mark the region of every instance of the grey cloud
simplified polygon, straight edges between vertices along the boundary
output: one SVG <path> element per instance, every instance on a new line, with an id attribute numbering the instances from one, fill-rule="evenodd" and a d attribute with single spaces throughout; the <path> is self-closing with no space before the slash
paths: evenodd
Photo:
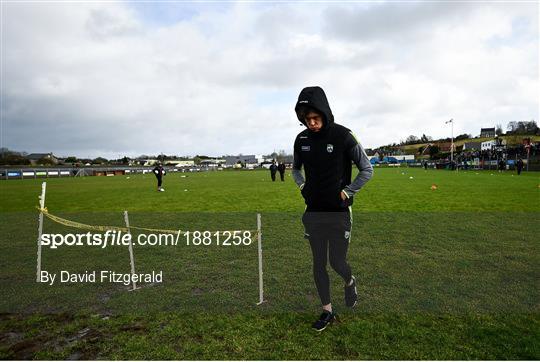
<path id="1" fill-rule="evenodd" d="M 298 92 L 306 85 L 321 85 L 327 92 L 334 112 L 344 124 L 360 134 L 365 147 L 371 147 L 421 133 L 437 136 L 446 134 L 440 125 L 430 125 L 450 114 L 472 133 L 493 119 L 537 118 L 537 73 L 525 71 L 538 63 L 537 47 L 523 41 L 501 47 L 484 47 L 483 38 L 492 32 L 505 33 L 504 26 L 515 17 L 494 6 L 492 18 L 482 18 L 482 5 L 416 3 L 376 5 L 318 5 L 294 4 L 263 6 L 236 4 L 221 13 L 209 6 L 201 9 L 196 15 L 175 24 L 148 27 L 123 4 L 91 4 L 86 7 L 55 5 L 44 7 L 9 3 L 4 35 L 3 103 L 3 146 L 31 152 L 50 151 L 81 155 L 155 154 L 160 152 L 181 154 L 266 153 L 276 149 L 290 150 L 294 137 L 300 130 L 292 110 Z M 443 32 L 426 39 L 422 34 L 431 26 L 443 28 L 452 25 L 456 30 L 451 39 Z M 518 39 L 539 38 L 526 27 Z M 537 23 L 536 17 L 516 10 L 516 14 Z M 476 25 L 477 18 L 485 22 Z"/>
<path id="2" fill-rule="evenodd" d="M 332 36 L 353 41 L 373 41 L 378 42 L 382 40 L 391 41 L 404 41 L 417 40 L 424 36 L 429 37 L 429 33 L 433 26 L 437 26 L 459 17 L 465 17 L 474 5 L 461 2 L 397 3 L 392 2 L 376 3 L 364 8 L 339 6 L 328 8 L 325 18 L 325 30 Z"/>
<path id="3" fill-rule="evenodd" d="M 97 9 L 91 10 L 85 23 L 85 27 L 91 37 L 100 40 L 105 40 L 111 37 L 126 36 L 131 36 L 136 35 L 141 32 L 140 26 L 133 18 L 120 16 L 114 10 L 101 8 L 103 9 Z"/>

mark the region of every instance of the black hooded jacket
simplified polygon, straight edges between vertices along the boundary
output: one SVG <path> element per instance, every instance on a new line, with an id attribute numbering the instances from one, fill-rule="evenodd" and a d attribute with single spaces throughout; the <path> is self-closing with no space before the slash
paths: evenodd
<path id="1" fill-rule="evenodd" d="M 316 211 L 337 211 L 347 209 L 353 202 L 353 195 L 371 178 L 372 168 L 363 149 L 349 129 L 334 122 L 334 117 L 323 89 L 319 87 L 309 87 L 302 90 L 297 101 L 295 108 L 299 121 L 305 124 L 301 111 L 302 107 L 308 107 L 323 115 L 323 126 L 319 132 L 312 132 L 308 128 L 297 135 L 294 145 L 294 157 L 293 172 L 297 171 L 296 183 L 301 187 L 301 191 L 309 210 Z M 352 161 L 358 166 L 360 173 L 351 186 Z M 304 166 L 305 180 L 304 184 L 300 171 Z M 342 190 L 347 195 L 347 199 L 342 201 L 341 194 Z"/>

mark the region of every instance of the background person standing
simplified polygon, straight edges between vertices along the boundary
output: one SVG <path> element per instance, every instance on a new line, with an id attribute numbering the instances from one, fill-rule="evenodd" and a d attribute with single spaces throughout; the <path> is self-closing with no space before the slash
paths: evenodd
<path id="1" fill-rule="evenodd" d="M 286 168 L 284 163 L 282 162 L 280 162 L 277 167 L 277 168 L 279 172 L 281 181 L 284 181 L 285 170 Z"/>
<path id="2" fill-rule="evenodd" d="M 166 173 L 166 172 L 162 166 L 162 164 L 161 162 L 157 162 L 159 163 L 154 167 L 153 172 L 155 175 L 157 179 L 157 191 L 161 192 L 165 191 L 164 188 L 160 187 L 162 186 L 162 178 Z"/>
<path id="3" fill-rule="evenodd" d="M 517 174 L 520 175 L 522 171 L 523 167 L 523 160 L 520 158 L 519 158 L 516 164 Z"/>
<path id="4" fill-rule="evenodd" d="M 275 163 L 275 161 L 272 161 L 272 165 L 271 163 L 270 168 L 271 178 L 273 182 L 274 182 L 276 178 L 276 173 L 278 168 Z"/>

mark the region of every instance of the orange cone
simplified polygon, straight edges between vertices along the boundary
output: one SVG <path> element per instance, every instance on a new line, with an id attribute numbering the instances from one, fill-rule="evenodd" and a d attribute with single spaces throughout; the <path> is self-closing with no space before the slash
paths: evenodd
<path id="1" fill-rule="evenodd" d="M 432 184 L 431 189 L 432 190 L 437 190 L 438 186 L 436 184 Z"/>

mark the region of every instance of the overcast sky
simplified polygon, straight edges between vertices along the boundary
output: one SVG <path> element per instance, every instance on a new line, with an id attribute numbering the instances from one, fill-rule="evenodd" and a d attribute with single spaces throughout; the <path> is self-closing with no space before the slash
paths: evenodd
<path id="1" fill-rule="evenodd" d="M 480 128 L 539 119 L 539 2 L 329 2 L 325 3 L 247 2 L 170 2 L 154 3 L 132 2 L 23 3 L 1 2 L 1 57 L 2 61 L 1 146 L 25 152 L 52 152 L 57 156 L 103 157 L 112 158 L 160 153 L 182 155 L 266 154 L 283 149 L 290 152 L 296 134 L 302 130 L 293 110 L 298 94 L 304 86 L 320 85 L 326 91 L 336 122 L 352 129 L 366 149 L 424 134 L 437 138 L 450 136 L 450 127 L 443 122 L 454 118 L 454 135 L 468 133 L 478 136 Z"/>

